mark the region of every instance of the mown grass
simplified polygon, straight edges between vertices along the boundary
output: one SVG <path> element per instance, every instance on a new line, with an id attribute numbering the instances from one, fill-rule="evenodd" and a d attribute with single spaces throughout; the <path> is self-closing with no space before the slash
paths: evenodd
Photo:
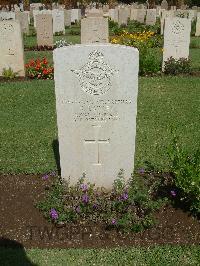
<path id="1" fill-rule="evenodd" d="M 200 264 L 200 246 L 174 246 L 166 245 L 164 246 L 157 246 L 149 248 L 136 248 L 138 247 L 130 248 L 102 249 L 66 249 L 68 250 L 60 249 L 42 249 L 44 250 L 34 249 L 26 250 L 26 253 L 21 250 L 4 249 L 0 249 L 1 266 L 9 266 L 13 265 L 18 266 L 25 266 L 33 264 L 40 266 L 73 266 L 79 265 L 83 266 L 94 265 L 115 265 L 148 266 L 160 266 L 158 265 L 169 266 L 173 265 L 176 266 L 181 265 L 185 266 L 192 265 L 196 266 Z"/>
<path id="2" fill-rule="evenodd" d="M 56 114 L 55 106 L 54 81 L 40 81 L 35 80 L 31 81 L 21 82 L 0 83 L 1 126 L 0 131 L 1 144 L 0 151 L 0 173 L 43 173 L 56 168 L 56 162 L 54 156 L 53 141 L 57 139 Z M 186 77 L 156 77 L 152 78 L 140 78 L 139 83 L 137 129 L 135 162 L 137 168 L 143 166 L 145 161 L 149 161 L 160 168 L 166 169 L 168 165 L 167 154 L 167 147 L 170 142 L 170 127 L 173 126 L 177 128 L 177 132 L 180 137 L 183 144 L 188 150 L 192 151 L 194 147 L 199 147 L 200 125 L 200 95 L 199 91 L 200 78 Z"/>

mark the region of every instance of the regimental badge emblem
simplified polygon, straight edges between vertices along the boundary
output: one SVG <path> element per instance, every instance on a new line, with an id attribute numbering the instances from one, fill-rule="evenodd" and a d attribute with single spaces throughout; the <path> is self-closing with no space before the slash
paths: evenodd
<path id="1" fill-rule="evenodd" d="M 173 31 L 171 32 L 177 35 L 178 34 L 182 34 L 184 30 L 184 26 L 180 21 L 176 21 L 172 26 L 171 30 Z"/>
<path id="2" fill-rule="evenodd" d="M 117 72 L 116 70 L 111 68 L 104 60 L 104 56 L 102 52 L 95 50 L 89 54 L 89 60 L 81 69 L 77 70 L 71 70 L 77 77 L 79 81 L 82 90 L 87 93 L 91 95 L 100 95 L 104 94 L 110 90 L 112 84 L 111 83 L 111 79 L 115 72 Z"/>

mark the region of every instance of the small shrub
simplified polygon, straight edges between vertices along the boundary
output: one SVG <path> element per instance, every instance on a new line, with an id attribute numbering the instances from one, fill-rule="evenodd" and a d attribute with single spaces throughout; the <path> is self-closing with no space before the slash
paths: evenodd
<path id="1" fill-rule="evenodd" d="M 122 169 L 115 181 L 112 189 L 108 191 L 101 188 L 95 188 L 95 185 L 85 181 L 85 175 L 73 186 L 69 186 L 69 183 L 63 184 L 58 181 L 56 181 L 48 192 L 46 199 L 38 204 L 37 206 L 44 214 L 47 219 L 55 223 L 63 223 L 79 221 L 84 222 L 88 222 L 103 223 L 106 227 L 119 229 L 125 231 L 132 231 L 136 232 L 141 231 L 152 226 L 155 222 L 152 215 L 154 210 L 160 208 L 164 201 L 161 198 L 154 200 L 154 194 L 158 186 L 153 178 L 143 177 L 135 175 L 130 181 L 129 183 L 125 182 L 123 175 Z"/>
<path id="2" fill-rule="evenodd" d="M 15 72 L 9 67 L 8 69 L 4 68 L 3 67 L 2 75 L 3 77 L 8 79 L 12 79 L 17 78 L 15 77 L 19 74 L 16 72 Z"/>
<path id="3" fill-rule="evenodd" d="M 181 58 L 177 60 L 175 58 L 171 57 L 165 62 L 164 69 L 164 73 L 167 74 L 171 75 L 184 74 L 190 74 L 191 72 L 191 65 L 190 60 L 189 60 L 185 58 Z"/>
<path id="4" fill-rule="evenodd" d="M 66 40 L 62 39 L 57 41 L 56 42 L 55 44 L 56 48 L 60 48 L 66 46 L 72 45 L 72 43 L 68 43 Z"/>
<path id="5" fill-rule="evenodd" d="M 58 32 L 55 32 L 54 36 L 55 35 L 56 36 L 60 36 L 64 35 L 64 32 L 62 31 Z"/>
<path id="6" fill-rule="evenodd" d="M 69 32 L 70 35 L 80 35 L 80 29 L 71 29 Z"/>
<path id="7" fill-rule="evenodd" d="M 140 53 L 140 65 L 139 67 L 141 76 L 142 75 L 147 75 L 157 73 L 161 71 L 161 62 L 153 53 L 149 51 L 150 52 L 148 52 L 144 54 Z"/>
<path id="8" fill-rule="evenodd" d="M 196 19 L 192 21 L 191 26 L 191 36 L 195 36 L 196 31 L 196 27 L 197 19 Z"/>
<path id="9" fill-rule="evenodd" d="M 173 133 L 173 139 L 171 147 L 169 149 L 168 153 L 170 160 L 170 167 L 173 174 L 173 184 L 176 188 L 174 192 L 174 196 L 179 200 L 185 203 L 185 206 L 189 206 L 190 210 L 196 215 L 200 215 L 200 150 L 198 149 L 191 154 L 190 154 L 180 146 L 179 142 L 177 137 Z"/>
<path id="10" fill-rule="evenodd" d="M 42 58 L 44 59 L 37 59 L 35 60 L 33 59 L 28 62 L 29 63 L 25 65 L 26 69 L 26 73 L 29 78 L 34 79 L 53 79 L 54 75 L 54 69 L 48 62 L 46 58 Z"/>

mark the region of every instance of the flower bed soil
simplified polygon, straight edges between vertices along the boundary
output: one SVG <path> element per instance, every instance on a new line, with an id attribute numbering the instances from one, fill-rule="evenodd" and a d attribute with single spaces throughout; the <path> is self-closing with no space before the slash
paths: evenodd
<path id="1" fill-rule="evenodd" d="M 57 47 L 53 46 L 25 46 L 24 49 L 24 51 L 52 51 Z"/>
<path id="2" fill-rule="evenodd" d="M 0 210 L 1 214 L 0 231 L 0 246 L 6 246 L 13 242 L 8 240 L 15 240 L 26 248 L 66 248 L 79 247 L 90 248 L 101 248 L 123 246 L 148 246 L 158 244 L 200 244 L 200 221 L 194 218 L 187 213 L 180 209 L 176 209 L 171 206 L 164 207 L 154 214 L 158 222 L 156 226 L 141 233 L 120 233 L 114 230 L 106 230 L 103 225 L 90 223 L 86 224 L 77 223 L 59 227 L 48 222 L 38 210 L 33 205 L 45 197 L 45 189 L 52 181 L 52 179 L 46 181 L 42 180 L 41 175 L 0 175 Z"/>

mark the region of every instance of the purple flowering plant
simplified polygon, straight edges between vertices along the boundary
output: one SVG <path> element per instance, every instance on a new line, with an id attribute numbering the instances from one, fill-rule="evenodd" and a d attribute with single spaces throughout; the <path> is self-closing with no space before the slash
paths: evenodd
<path id="1" fill-rule="evenodd" d="M 99 224 L 105 224 L 105 226 L 117 227 L 122 230 L 134 230 L 136 224 L 140 223 L 137 227 L 144 228 L 147 224 L 144 219 L 148 219 L 148 226 L 150 226 L 154 223 L 148 218 L 154 208 L 154 200 L 149 193 L 149 185 L 144 189 L 142 184 L 143 180 L 140 175 L 132 177 L 131 181 L 126 182 L 124 176 L 124 172 L 121 170 L 113 185 L 112 189 L 97 188 L 95 185 L 88 182 L 84 174 L 75 185 L 71 186 L 69 184 L 63 184 L 58 181 L 53 184 L 51 189 L 47 192 L 48 194 L 45 201 L 41 202 L 38 207 L 40 210 L 44 212 L 45 216 L 55 223 L 64 222 L 64 223 L 77 221 L 86 222 L 95 222 Z"/>

